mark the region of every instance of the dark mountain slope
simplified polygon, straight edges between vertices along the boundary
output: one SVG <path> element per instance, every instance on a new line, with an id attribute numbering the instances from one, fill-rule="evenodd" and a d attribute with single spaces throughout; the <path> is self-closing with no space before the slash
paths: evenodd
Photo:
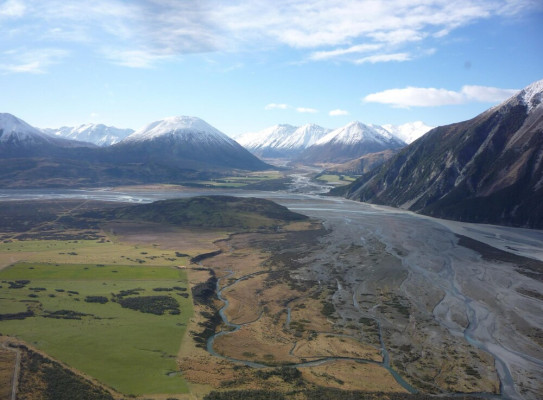
<path id="1" fill-rule="evenodd" d="M 334 190 L 333 194 L 342 194 L 351 199 L 395 206 L 438 217 L 476 222 L 543 228 L 543 106 L 542 102 L 543 80 L 531 85 L 499 106 L 493 108 L 468 121 L 436 128 L 401 151 L 394 157 L 380 167 L 364 175 L 347 187 Z"/>

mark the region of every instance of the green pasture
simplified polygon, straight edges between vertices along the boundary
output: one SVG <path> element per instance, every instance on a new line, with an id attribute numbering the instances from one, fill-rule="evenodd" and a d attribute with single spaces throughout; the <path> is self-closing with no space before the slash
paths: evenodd
<path id="1" fill-rule="evenodd" d="M 348 175 L 325 174 L 324 174 L 317 177 L 315 178 L 318 180 L 326 182 L 333 184 L 341 184 L 339 183 L 347 184 L 356 180 L 356 178 Z"/>
<path id="2" fill-rule="evenodd" d="M 92 264 L 54 264 L 20 263 L 0 271 L 0 315 L 14 314 L 32 310 L 36 315 L 23 319 L 0 320 L 0 333 L 17 337 L 125 394 L 188 393 L 187 383 L 177 373 L 176 358 L 188 321 L 192 315 L 192 300 L 180 294 L 190 294 L 185 272 L 170 266 L 111 265 L 99 266 Z M 180 315 L 155 315 L 121 307 L 118 303 L 111 301 L 112 295 L 131 289 L 141 289 L 138 296 L 172 296 L 180 305 Z M 45 316 L 60 310 L 66 310 L 86 314 L 76 319 L 58 319 Z M 104 296 L 110 300 L 105 304 L 85 302 L 86 296 Z M 22 288 L 10 288 L 10 282 L 29 280 Z M 187 291 L 154 291 L 155 288 L 174 288 L 187 288 Z"/>

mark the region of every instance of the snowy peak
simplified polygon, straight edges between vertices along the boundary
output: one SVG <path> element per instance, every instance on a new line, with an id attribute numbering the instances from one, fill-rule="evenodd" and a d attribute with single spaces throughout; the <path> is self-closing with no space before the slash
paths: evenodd
<path id="1" fill-rule="evenodd" d="M 251 132 L 243 134 L 235 139 L 236 141 L 244 147 L 250 150 L 254 150 L 269 147 L 274 148 L 280 146 L 283 140 L 291 135 L 296 131 L 297 127 L 287 124 L 278 124 L 257 132 Z"/>
<path id="2" fill-rule="evenodd" d="M 42 131 L 48 134 L 56 137 L 60 137 L 68 139 L 89 142 L 99 146 L 108 146 L 117 143 L 135 131 L 131 129 L 121 129 L 111 126 L 107 126 L 103 124 L 97 124 L 89 123 L 74 127 L 62 127 L 58 129 L 47 129 Z"/>
<path id="3" fill-rule="evenodd" d="M 38 129 L 33 127 L 24 121 L 18 118 L 11 114 L 7 113 L 0 113 L 0 142 L 4 142 L 16 140 L 27 140 L 34 137 L 42 137 L 44 136 Z"/>
<path id="4" fill-rule="evenodd" d="M 412 143 L 414 141 L 429 131 L 434 128 L 425 124 L 424 122 L 420 121 L 415 121 L 399 125 L 386 124 L 381 126 L 395 136 L 399 138 L 408 144 Z"/>
<path id="5" fill-rule="evenodd" d="M 530 111 L 541 106 L 543 102 L 543 80 L 541 80 L 533 83 L 522 90 L 516 96 L 522 103 L 528 106 L 528 110 Z"/>
<path id="6" fill-rule="evenodd" d="M 358 121 L 354 121 L 329 133 L 325 136 L 316 142 L 316 146 L 324 145 L 328 143 L 347 145 L 354 145 L 363 142 L 373 142 L 386 144 L 393 143 L 404 144 L 401 140 L 392 135 L 389 131 L 379 126 L 374 126 L 366 125 Z"/>
<path id="7" fill-rule="evenodd" d="M 281 124 L 270 127 L 258 132 L 244 134 L 237 138 L 238 143 L 254 153 L 263 157 L 289 158 L 299 153 L 312 145 L 331 130 L 314 124 L 308 124 L 298 127 L 286 124 Z"/>
<path id="8" fill-rule="evenodd" d="M 286 147 L 308 148 L 314 144 L 319 140 L 330 132 L 331 132 L 331 129 L 324 128 L 315 124 L 306 124 L 296 129 L 296 130 L 285 142 Z"/>
<path id="9" fill-rule="evenodd" d="M 204 121 L 196 117 L 186 116 L 177 116 L 175 117 L 169 117 L 159 121 L 154 122 L 135 132 L 122 141 L 123 143 L 149 141 L 166 136 L 170 136 L 177 139 L 189 141 L 216 142 L 228 142 L 232 141 L 229 137 Z"/>

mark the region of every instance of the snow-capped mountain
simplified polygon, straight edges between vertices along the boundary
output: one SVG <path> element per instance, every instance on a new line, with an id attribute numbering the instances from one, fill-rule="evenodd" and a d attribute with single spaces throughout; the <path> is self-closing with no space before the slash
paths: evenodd
<path id="1" fill-rule="evenodd" d="M 386 163 L 364 175 L 358 180 L 344 189 L 337 189 L 349 198 L 370 202 L 395 206 L 439 217 L 476 222 L 543 228 L 543 79 L 530 85 L 506 101 L 467 121 L 435 128 L 401 151 Z"/>
<path id="2" fill-rule="evenodd" d="M 133 133 L 120 142 L 110 148 L 116 157 L 126 160 L 164 165 L 174 165 L 178 168 L 197 169 L 224 168 L 258 170 L 270 167 L 250 153 L 235 141 L 206 122 L 196 117 L 184 116 L 177 116 L 154 122 Z"/>
<path id="3" fill-rule="evenodd" d="M 107 126 L 103 124 L 96 124 L 90 123 L 88 124 L 84 124 L 77 127 L 63 127 L 56 129 L 42 129 L 43 132 L 52 136 L 80 141 L 89 142 L 102 147 L 116 144 L 134 132 L 134 129 L 122 129 L 111 126 Z"/>
<path id="4" fill-rule="evenodd" d="M 399 138 L 408 144 L 412 143 L 414 141 L 429 131 L 434 128 L 425 124 L 424 122 L 420 121 L 415 121 L 399 125 L 386 124 L 381 126 L 395 136 Z"/>
<path id="5" fill-rule="evenodd" d="M 248 133 L 242 135 L 236 138 L 236 141 L 253 153 L 261 157 L 276 158 L 291 158 L 295 156 L 305 149 L 312 145 L 318 140 L 328 133 L 330 129 L 324 128 L 314 124 L 308 124 L 298 127 L 286 124 L 281 124 L 270 127 L 258 132 Z"/>
<path id="6" fill-rule="evenodd" d="M 87 147 L 95 147 L 91 144 L 65 139 L 51 137 L 43 132 L 11 114 L 7 113 L 0 113 L 0 155 L 5 156 L 12 156 L 38 154 L 46 154 L 52 151 L 60 151 L 60 149 Z"/>
<path id="7" fill-rule="evenodd" d="M 320 139 L 313 145 L 308 148 L 300 155 L 299 160 L 304 162 L 315 163 L 341 163 L 358 158 L 366 154 L 389 150 L 399 149 L 406 145 L 402 140 L 394 136 L 390 132 L 378 125 L 366 125 L 358 121 L 354 121 L 345 126 L 332 131 L 327 134 Z"/>

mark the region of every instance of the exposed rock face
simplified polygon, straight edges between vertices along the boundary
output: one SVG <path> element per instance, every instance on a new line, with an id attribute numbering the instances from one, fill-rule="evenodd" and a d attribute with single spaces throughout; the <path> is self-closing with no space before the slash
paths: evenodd
<path id="1" fill-rule="evenodd" d="M 490 109 L 469 121 L 438 127 L 400 151 L 397 155 L 377 169 L 371 171 L 345 188 L 338 188 L 333 192 L 356 200 L 399 207 L 438 217 L 476 222 L 543 228 L 543 81 L 537 81 L 500 105 Z"/>

